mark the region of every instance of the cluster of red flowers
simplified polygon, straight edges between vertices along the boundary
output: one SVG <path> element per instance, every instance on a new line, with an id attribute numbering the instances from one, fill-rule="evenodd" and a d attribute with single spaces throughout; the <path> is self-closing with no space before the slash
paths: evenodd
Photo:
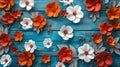
<path id="1" fill-rule="evenodd" d="M 12 13 L 8 12 L 4 13 L 6 14 L 2 16 L 2 20 L 4 21 L 4 24 L 10 24 L 14 23 L 15 20 L 19 18 L 17 17 L 20 17 L 22 14 L 23 13 L 19 10 L 14 10 Z"/>

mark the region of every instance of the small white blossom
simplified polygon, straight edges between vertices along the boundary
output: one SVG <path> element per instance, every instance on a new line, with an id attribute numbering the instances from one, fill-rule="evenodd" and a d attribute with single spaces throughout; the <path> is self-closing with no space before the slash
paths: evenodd
<path id="1" fill-rule="evenodd" d="M 49 48 L 51 47 L 53 43 L 51 39 L 49 38 L 45 38 L 43 42 L 44 46 L 44 47 Z"/>
<path id="2" fill-rule="evenodd" d="M 88 45 L 90 44 L 82 44 L 84 45 L 78 48 L 79 56 L 78 54 L 79 59 L 81 59 L 85 61 L 86 62 L 90 62 L 92 58 L 93 60 L 95 55 L 94 54 L 94 49 L 93 48 Z"/>
<path id="3" fill-rule="evenodd" d="M 34 8 L 34 0 L 20 0 L 19 5 L 21 8 L 26 8 L 27 11 L 28 9 L 28 11 L 32 9 L 33 6 Z"/>
<path id="4" fill-rule="evenodd" d="M 12 61 L 11 57 L 9 56 L 11 55 L 5 54 L 7 55 L 2 55 L 0 63 L 5 67 L 10 65 Z"/>
<path id="5" fill-rule="evenodd" d="M 33 21 L 29 18 L 23 18 L 23 21 L 21 21 L 22 28 L 25 30 L 29 29 L 33 27 Z"/>
<path id="6" fill-rule="evenodd" d="M 64 3 L 65 7 L 67 5 L 71 5 L 69 4 L 73 3 L 74 0 L 60 0 L 60 2 Z"/>
<path id="7" fill-rule="evenodd" d="M 56 65 L 56 67 L 65 67 L 65 66 L 62 62 L 58 62 Z"/>
<path id="8" fill-rule="evenodd" d="M 30 51 L 30 53 L 32 53 L 36 50 L 34 49 L 37 49 L 37 45 L 36 47 L 35 41 L 31 40 L 27 41 L 29 42 L 25 42 L 24 46 L 26 51 Z"/>
<path id="9" fill-rule="evenodd" d="M 67 15 L 68 20 L 73 21 L 73 23 L 79 23 L 81 19 L 82 17 L 83 19 L 84 14 L 81 10 L 81 7 L 78 5 L 74 6 L 71 6 L 67 7 L 66 11 L 67 11 L 68 14 Z"/>
<path id="10" fill-rule="evenodd" d="M 58 33 L 64 40 L 70 40 L 68 39 L 73 37 L 73 28 L 71 26 L 67 26 L 63 25 Z"/>

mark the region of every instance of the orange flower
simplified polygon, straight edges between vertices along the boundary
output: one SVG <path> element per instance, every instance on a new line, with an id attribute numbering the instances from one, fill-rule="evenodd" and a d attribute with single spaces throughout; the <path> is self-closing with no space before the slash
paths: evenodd
<path id="1" fill-rule="evenodd" d="M 15 41 L 21 41 L 23 38 L 23 33 L 18 31 L 17 30 L 14 34 L 14 37 Z"/>
<path id="2" fill-rule="evenodd" d="M 34 54 L 29 53 L 31 52 L 23 51 L 22 53 L 18 55 L 18 63 L 21 65 L 25 65 L 29 67 L 32 66 L 32 62 L 33 62 L 35 58 Z"/>
<path id="3" fill-rule="evenodd" d="M 49 63 L 50 61 L 50 56 L 49 55 L 43 54 L 42 57 L 42 61 L 45 63 Z"/>
<path id="4" fill-rule="evenodd" d="M 46 18 L 45 18 L 40 14 L 34 17 L 34 23 L 33 23 L 35 27 L 40 28 L 38 29 L 42 29 L 46 24 Z"/>
<path id="5" fill-rule="evenodd" d="M 66 17 L 67 14 L 65 10 L 62 10 L 60 15 L 62 16 L 60 17 L 64 17 L 62 18 Z"/>
<path id="6" fill-rule="evenodd" d="M 94 34 L 92 35 L 94 42 L 98 44 L 102 42 L 103 38 L 102 40 L 102 35 L 100 34 Z"/>
<path id="7" fill-rule="evenodd" d="M 60 12 L 61 9 L 60 8 L 59 4 L 56 2 L 51 2 L 47 4 L 46 7 L 46 13 L 48 17 L 57 17 Z"/>
<path id="8" fill-rule="evenodd" d="M 120 29 L 120 22 L 116 21 L 112 23 L 113 27 L 115 30 Z"/>
<path id="9" fill-rule="evenodd" d="M 0 9 L 5 9 L 6 11 L 10 10 L 11 7 L 14 6 L 14 0 L 0 0 Z"/>
<path id="10" fill-rule="evenodd" d="M 110 36 L 106 39 L 106 43 L 111 47 L 117 46 L 116 45 L 116 40 L 111 36 Z"/>
<path id="11" fill-rule="evenodd" d="M 109 20 L 111 20 L 118 19 L 120 16 L 120 9 L 114 6 L 110 7 L 112 8 L 106 10 L 106 14 L 108 15 Z"/>

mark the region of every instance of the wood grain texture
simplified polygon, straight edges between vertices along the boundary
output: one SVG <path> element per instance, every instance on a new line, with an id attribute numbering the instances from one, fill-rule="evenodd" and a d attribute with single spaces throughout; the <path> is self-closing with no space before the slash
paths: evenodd
<path id="1" fill-rule="evenodd" d="M 63 44 L 75 46 L 76 50 L 78 50 L 78 47 L 82 45 L 84 43 L 89 43 L 92 47 L 94 43 L 93 42 L 91 34 L 99 33 L 99 30 L 98 25 L 103 22 L 108 21 L 105 10 L 106 10 L 105 5 L 105 3 L 103 3 L 103 6 L 100 12 L 100 18 L 95 21 L 97 22 L 93 22 L 92 19 L 89 18 L 89 13 L 86 9 L 84 5 L 84 1 L 86 0 L 74 0 L 74 5 L 80 5 L 82 8 L 83 13 L 84 11 L 84 17 L 85 18 L 81 19 L 80 23 L 76 24 L 73 23 L 66 18 L 63 18 L 59 16 L 56 18 L 48 18 L 45 13 L 45 8 L 47 3 L 55 1 L 53 0 L 35 0 L 35 7 L 29 12 L 26 11 L 26 10 L 19 7 L 19 0 L 15 0 L 15 7 L 14 5 L 13 9 L 21 10 L 24 13 L 22 17 L 31 17 L 31 16 L 30 12 L 39 12 L 39 14 L 42 14 L 46 19 L 47 17 L 47 24 L 43 30 L 40 34 L 37 34 L 37 33 L 33 31 L 33 28 L 28 30 L 23 30 L 19 22 L 16 23 L 11 27 L 9 32 L 11 36 L 14 43 L 11 47 L 16 46 L 18 47 L 19 51 L 17 54 L 12 54 L 9 50 L 9 53 L 12 57 L 13 61 L 11 65 L 8 67 L 19 67 L 17 63 L 17 56 L 19 52 L 20 54 L 23 49 L 24 51 L 24 42 L 29 40 L 31 39 L 35 41 L 38 48 L 41 52 L 35 51 L 36 60 L 34 62 L 32 67 L 47 67 L 49 66 L 40 64 L 40 62 L 42 54 L 49 54 L 51 57 L 51 62 L 50 67 L 55 67 L 56 63 L 59 61 L 56 55 L 56 54 L 58 51 L 57 45 Z M 73 27 L 74 31 L 74 37 L 71 39 L 67 41 L 65 41 L 58 35 L 58 31 L 59 31 L 62 25 L 69 25 Z M 16 30 L 21 31 L 24 33 L 24 38 L 22 42 L 15 42 L 13 38 L 14 33 Z M 53 43 L 52 47 L 48 49 L 43 46 L 43 40 L 46 38 L 51 38 L 53 42 Z M 110 67 L 120 67 L 120 56 L 113 54 L 113 61 L 114 61 L 112 66 Z M 78 67 L 88 67 L 89 65 L 90 64 L 85 64 L 83 65 L 81 60 L 79 60 L 78 63 Z M 62 10 L 65 10 L 66 7 L 61 3 L 59 3 L 61 7 Z M 79 41 L 79 38 L 84 38 L 87 40 L 83 41 Z M 51 32 L 47 32 L 48 29 L 50 29 L 53 31 Z M 117 35 L 115 34 L 112 36 L 119 36 L 120 38 L 120 34 Z M 94 63 L 93 67 L 96 67 L 96 64 Z M 109 50 L 108 46 L 105 45 L 107 44 L 103 44 L 107 47 Z M 115 32 L 115 31 L 113 32 L 114 34 Z M 104 36 L 103 36 L 104 38 L 106 37 Z M 51 25 L 53 26 L 48 26 Z M 0 22 L 2 22 L 1 20 Z M 90 39 L 90 43 L 89 41 Z M 109 51 L 108 49 L 107 51 Z M 2 67 L 1 65 L 0 67 Z"/>

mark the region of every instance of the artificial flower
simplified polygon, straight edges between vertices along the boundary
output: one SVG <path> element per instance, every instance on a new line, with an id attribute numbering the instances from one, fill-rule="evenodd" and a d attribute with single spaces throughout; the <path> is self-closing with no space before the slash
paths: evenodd
<path id="1" fill-rule="evenodd" d="M 32 66 L 33 62 L 35 59 L 34 53 L 33 55 L 32 53 L 25 51 L 22 52 L 22 53 L 18 55 L 18 63 L 23 66 L 24 65 L 28 66 L 28 67 Z"/>
<path id="2" fill-rule="evenodd" d="M 78 54 L 79 59 L 81 59 L 85 61 L 86 62 L 90 62 L 93 58 L 94 60 L 94 49 L 93 48 L 88 45 L 90 44 L 82 44 L 84 45 L 78 48 L 79 56 Z"/>
<path id="3" fill-rule="evenodd" d="M 61 0 L 59 1 L 65 4 L 63 5 L 68 5 L 72 4 L 74 0 Z"/>
<path id="4" fill-rule="evenodd" d="M 14 37 L 15 41 L 22 41 L 23 37 L 23 33 L 18 31 L 17 30 L 14 34 Z"/>
<path id="5" fill-rule="evenodd" d="M 114 29 L 116 30 L 120 29 L 120 22 L 118 21 L 116 21 L 112 23 Z"/>
<path id="6" fill-rule="evenodd" d="M 34 23 L 33 23 L 35 27 L 39 28 L 37 29 L 42 29 L 46 24 L 46 18 L 43 17 L 42 14 L 38 14 L 38 15 L 34 17 Z"/>
<path id="7" fill-rule="evenodd" d="M 11 13 L 7 12 L 6 11 L 5 15 L 2 16 L 2 20 L 4 21 L 4 24 L 10 24 L 14 23 L 14 19 L 15 20 L 12 15 Z"/>
<path id="8" fill-rule="evenodd" d="M 32 53 L 36 50 L 34 49 L 37 49 L 37 45 L 36 47 L 35 41 L 31 40 L 27 41 L 29 42 L 25 42 L 24 46 L 26 51 L 30 51 L 30 53 Z"/>
<path id="9" fill-rule="evenodd" d="M 81 10 L 81 6 L 77 5 L 75 6 L 71 6 L 67 7 L 66 11 L 67 11 L 68 14 L 67 15 L 68 20 L 73 21 L 73 23 L 79 23 L 81 19 L 82 17 L 83 19 L 84 14 Z"/>
<path id="10" fill-rule="evenodd" d="M 34 0 L 20 0 L 19 5 L 21 8 L 26 8 L 27 12 L 28 11 L 32 9 L 33 6 L 34 8 Z"/>
<path id="11" fill-rule="evenodd" d="M 101 9 L 103 3 L 102 0 L 86 0 L 85 3 L 86 8 L 88 11 L 95 12 L 99 12 Z"/>
<path id="12" fill-rule="evenodd" d="M 107 15 L 109 20 L 112 20 L 120 18 L 120 9 L 114 6 L 113 6 L 111 7 L 109 8 L 111 9 L 107 9 L 106 12 Z"/>
<path id="13" fill-rule="evenodd" d="M 11 56 L 7 54 L 6 55 L 2 55 L 1 60 L 0 58 L 0 63 L 5 67 L 9 66 L 11 64 L 12 60 Z"/>
<path id="14" fill-rule="evenodd" d="M 62 62 L 58 62 L 56 65 L 56 67 L 65 67 L 65 66 Z"/>
<path id="15" fill-rule="evenodd" d="M 71 39 L 74 35 L 73 32 L 73 28 L 71 26 L 67 26 L 63 25 L 58 33 L 64 40 L 69 40 L 70 37 Z"/>
<path id="16" fill-rule="evenodd" d="M 14 10 L 11 15 L 14 17 L 12 18 L 18 19 L 18 16 L 19 18 L 22 14 L 23 13 L 19 10 Z"/>
<path id="17" fill-rule="evenodd" d="M 10 35 L 8 34 L 3 33 L 1 34 L 0 35 L 0 45 L 4 47 L 9 46 L 13 45 L 12 44 L 12 41 Z"/>
<path id="18" fill-rule="evenodd" d="M 33 21 L 29 18 L 23 18 L 23 21 L 21 21 L 22 28 L 25 30 L 29 29 L 33 27 Z"/>
<path id="19" fill-rule="evenodd" d="M 50 55 L 43 54 L 42 56 L 42 60 L 45 64 L 50 62 Z"/>
<path id="20" fill-rule="evenodd" d="M 102 52 L 98 54 L 95 55 L 95 59 L 97 62 L 97 66 L 100 67 L 109 67 L 113 62 L 112 58 L 112 54 L 108 52 L 104 52 L 106 51 Z"/>
<path id="21" fill-rule="evenodd" d="M 43 42 L 44 46 L 44 47 L 49 48 L 51 47 L 53 43 L 51 39 L 50 38 L 46 38 L 46 40 L 45 38 Z"/>
<path id="22" fill-rule="evenodd" d="M 116 42 L 115 38 L 114 38 L 111 36 L 110 36 L 106 39 L 106 43 L 111 47 L 112 47 L 116 46 Z"/>
<path id="23" fill-rule="evenodd" d="M 15 54 L 18 52 L 18 47 L 14 46 L 15 47 L 12 47 L 11 51 L 14 55 Z"/>
<path id="24" fill-rule="evenodd" d="M 92 36 L 95 43 L 97 44 L 101 43 L 103 39 L 102 40 L 102 35 L 100 34 L 93 34 Z"/>
<path id="25" fill-rule="evenodd" d="M 46 15 L 49 17 L 57 17 L 60 12 L 61 9 L 58 3 L 56 2 L 49 2 L 46 6 Z"/>
<path id="26" fill-rule="evenodd" d="M 66 10 L 62 10 L 60 16 L 64 18 L 64 16 L 65 18 L 67 14 Z"/>
<path id="27" fill-rule="evenodd" d="M 0 9 L 3 9 L 7 11 L 10 10 L 11 7 L 14 6 L 14 0 L 0 0 Z"/>
<path id="28" fill-rule="evenodd" d="M 57 54 L 58 57 L 61 63 L 62 62 L 65 63 L 63 62 L 67 62 L 71 61 L 73 56 L 72 55 L 73 51 L 72 53 L 72 50 L 66 47 L 62 47 L 58 53 Z"/>
<path id="29" fill-rule="evenodd" d="M 107 36 L 111 35 L 113 29 L 113 25 L 108 22 L 104 22 L 103 24 L 99 24 L 100 33 L 103 34 L 107 35 Z"/>

